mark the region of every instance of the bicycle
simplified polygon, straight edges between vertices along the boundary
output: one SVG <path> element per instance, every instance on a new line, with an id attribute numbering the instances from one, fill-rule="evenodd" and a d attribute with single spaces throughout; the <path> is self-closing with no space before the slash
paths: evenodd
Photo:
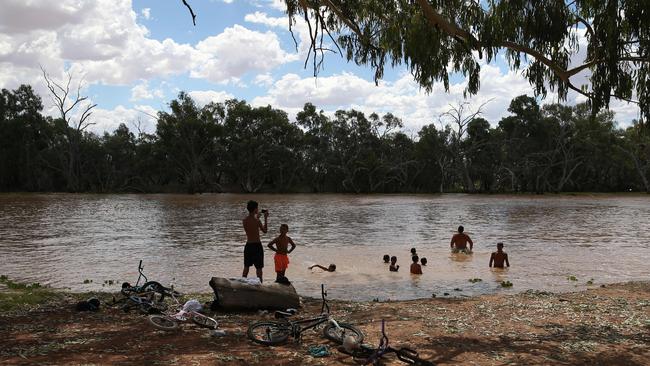
<path id="1" fill-rule="evenodd" d="M 169 295 L 175 292 L 172 288 L 168 288 L 162 285 L 156 281 L 149 281 L 147 277 L 143 272 L 142 260 L 140 260 L 138 267 L 139 275 L 135 285 L 132 286 L 130 283 L 126 282 L 122 283 L 122 287 L 121 292 L 125 297 L 127 297 L 133 294 L 149 293 L 150 292 L 156 293 L 160 297 L 158 301 L 162 301 L 164 297 Z M 139 285 L 141 279 L 145 279 L 143 285 Z M 174 294 L 178 297 L 178 292 Z"/>
<path id="2" fill-rule="evenodd" d="M 248 338 L 259 344 L 271 346 L 272 345 L 280 345 L 286 343 L 290 336 L 294 338 L 296 342 L 300 342 L 302 333 L 310 329 L 315 329 L 326 323 L 323 329 L 323 333 L 324 337 L 341 345 L 346 337 L 352 336 L 357 344 L 361 344 L 363 340 L 364 336 L 361 330 L 350 324 L 337 322 L 330 314 L 330 309 L 326 299 L 327 294 L 322 284 L 321 286 L 321 293 L 322 299 L 321 314 L 315 317 L 292 321 L 288 318 L 295 314 L 288 312 L 276 311 L 275 316 L 280 320 L 272 321 L 262 321 L 256 322 L 250 325 L 247 332 Z"/>
<path id="3" fill-rule="evenodd" d="M 215 330 L 218 328 L 218 322 L 214 319 L 198 312 L 194 309 L 184 310 L 184 306 L 178 301 L 174 294 L 171 294 L 171 298 L 176 302 L 176 306 L 177 312 L 173 313 L 165 313 L 158 315 L 150 315 L 148 319 L 151 324 L 159 329 L 170 331 L 180 328 L 180 323 L 189 320 L 201 327 L 207 328 L 211 328 Z"/>
<path id="4" fill-rule="evenodd" d="M 350 355 L 359 361 L 360 364 L 365 365 L 371 364 L 374 365 L 379 365 L 382 357 L 388 354 L 392 353 L 396 354 L 397 358 L 401 361 L 408 364 L 420 366 L 435 366 L 432 362 L 421 359 L 417 351 L 407 347 L 403 347 L 398 349 L 389 346 L 389 340 L 385 330 L 385 321 L 382 320 L 381 330 L 382 336 L 378 347 L 374 348 L 368 345 L 360 344 L 358 349 L 350 351 L 343 348 L 338 349 L 342 352 Z"/>
<path id="5" fill-rule="evenodd" d="M 181 294 L 171 288 L 166 287 L 155 281 L 149 281 L 147 277 L 143 272 L 142 260 L 140 260 L 138 267 L 139 276 L 134 286 L 127 282 L 122 283 L 121 294 L 125 297 L 121 301 L 126 303 L 122 306 L 124 311 L 128 311 L 134 308 L 138 308 L 142 313 L 161 312 L 167 309 L 164 300 L 166 296 L 179 296 Z M 144 283 L 139 286 L 141 279 L 144 279 Z M 114 300 L 114 303 L 119 302 Z"/>

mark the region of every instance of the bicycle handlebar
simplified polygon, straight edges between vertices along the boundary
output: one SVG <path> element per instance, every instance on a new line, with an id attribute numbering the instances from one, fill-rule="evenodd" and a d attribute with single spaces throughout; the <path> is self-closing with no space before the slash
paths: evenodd
<path id="1" fill-rule="evenodd" d="M 327 294 L 324 288 L 324 284 L 321 284 L 321 291 L 322 301 L 321 314 L 324 313 L 325 309 L 327 309 L 327 313 L 331 312 L 330 311 L 329 305 L 327 303 L 326 298 Z"/>

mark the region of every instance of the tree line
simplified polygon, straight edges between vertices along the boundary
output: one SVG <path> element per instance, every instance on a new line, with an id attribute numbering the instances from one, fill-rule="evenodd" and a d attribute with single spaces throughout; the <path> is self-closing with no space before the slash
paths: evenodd
<path id="1" fill-rule="evenodd" d="M 450 106 L 448 113 L 431 118 L 437 122 L 422 127 L 415 137 L 405 134 L 401 119 L 389 113 L 368 115 L 356 110 L 338 110 L 331 117 L 308 102 L 291 123 L 286 112 L 269 106 L 256 107 L 237 99 L 200 106 L 187 94 L 182 92 L 169 103 L 169 110 L 158 112 L 155 133 L 132 131 L 123 122 L 115 131 L 101 135 L 87 131 L 80 118 L 75 123 L 63 113 L 59 119 L 42 115 L 43 103 L 30 86 L 24 85 L 15 90 L 2 89 L 0 100 L 0 191 L 134 192 L 310 192 L 388 193 L 409 192 L 487 192 L 650 191 L 650 133 L 645 125 L 636 121 L 628 128 L 619 128 L 611 111 L 595 113 L 586 105 L 567 106 L 559 104 L 539 105 L 536 99 L 525 95 L 513 98 L 508 109 L 510 115 L 501 119 L 494 127 L 466 103 Z"/>

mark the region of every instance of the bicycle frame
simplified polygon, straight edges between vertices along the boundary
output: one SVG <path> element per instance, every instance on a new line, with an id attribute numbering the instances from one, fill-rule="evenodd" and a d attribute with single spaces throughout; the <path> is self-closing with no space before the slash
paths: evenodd
<path id="1" fill-rule="evenodd" d="M 141 278 L 144 278 L 143 284 L 144 283 L 148 282 L 148 280 L 146 276 L 143 272 L 142 260 L 139 261 L 138 269 L 139 275 L 135 285 L 132 287 L 136 287 L 139 285 Z"/>
<path id="2" fill-rule="evenodd" d="M 434 364 L 428 361 L 423 360 L 419 357 L 418 352 L 412 349 L 405 347 L 398 349 L 389 346 L 389 342 L 388 337 L 385 331 L 385 320 L 382 319 L 381 331 L 382 335 L 379 346 L 375 349 L 362 345 L 362 349 L 367 352 L 372 352 L 363 362 L 364 365 L 371 364 L 377 364 L 382 357 L 387 354 L 392 353 L 396 354 L 397 358 L 404 363 L 425 366 L 433 366 Z"/>
<path id="3" fill-rule="evenodd" d="M 327 293 L 324 288 L 324 284 L 321 284 L 321 294 L 322 298 L 321 315 L 315 317 L 297 320 L 291 320 L 287 318 L 282 318 L 290 329 L 295 338 L 298 338 L 301 333 L 309 329 L 315 328 L 324 323 L 332 323 L 338 330 L 342 329 L 334 318 L 330 314 L 330 309 L 326 299 Z"/>

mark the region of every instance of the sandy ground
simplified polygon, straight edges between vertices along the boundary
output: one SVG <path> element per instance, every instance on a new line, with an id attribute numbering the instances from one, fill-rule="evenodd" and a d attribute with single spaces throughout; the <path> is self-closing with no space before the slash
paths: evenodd
<path id="1" fill-rule="evenodd" d="M 581 292 L 557 294 L 542 292 L 530 292 L 507 296 L 493 295 L 460 299 L 426 299 L 398 302 L 362 303 L 330 301 L 334 317 L 358 325 L 364 332 L 369 343 L 377 343 L 381 318 L 385 319 L 391 344 L 395 346 L 409 346 L 418 350 L 423 358 L 440 365 L 650 365 L 650 283 L 627 283 L 596 288 Z M 227 336 L 219 338 L 211 337 L 208 331 L 185 322 L 179 331 L 171 332 L 159 331 L 151 326 L 144 315 L 124 312 L 117 308 L 103 308 L 99 313 L 80 313 L 72 309 L 79 295 L 69 295 L 48 304 L 19 312 L 3 313 L 0 318 L 0 365 L 303 365 L 357 365 L 352 358 L 340 352 L 317 332 L 306 332 L 301 343 L 290 342 L 283 346 L 267 347 L 254 344 L 246 339 L 246 328 L 251 322 L 272 316 L 255 313 L 214 313 Z M 327 344 L 332 354 L 322 359 L 309 356 L 308 347 L 316 344 Z M 320 300 L 305 299 L 300 316 L 316 315 L 320 309 Z M 388 366 L 403 364 L 391 355 L 385 362 Z"/>

